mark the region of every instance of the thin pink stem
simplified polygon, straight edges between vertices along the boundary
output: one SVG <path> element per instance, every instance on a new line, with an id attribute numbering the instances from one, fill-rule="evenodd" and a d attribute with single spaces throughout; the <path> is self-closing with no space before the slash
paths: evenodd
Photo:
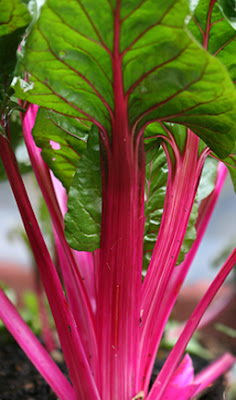
<path id="1" fill-rule="evenodd" d="M 139 360 L 139 390 L 147 390 L 149 380 L 153 363 L 154 363 L 156 347 L 160 338 L 157 334 L 159 325 L 159 317 L 158 313 L 164 300 L 170 279 L 173 272 L 184 237 L 200 177 L 196 172 L 198 168 L 198 147 L 199 139 L 188 129 L 186 149 L 182 157 L 175 161 L 174 171 L 168 152 L 166 153 L 169 167 L 167 190 L 161 225 L 151 261 L 142 288 L 142 314 L 141 341 L 140 348 L 141 354 Z"/>
<path id="2" fill-rule="evenodd" d="M 22 218 L 23 223 L 32 248 L 35 259 L 49 302 L 55 322 L 61 343 L 66 362 L 69 369 L 72 382 L 79 399 L 84 400 L 90 398 L 98 399 L 100 398 L 93 378 L 87 360 L 75 322 L 66 300 L 61 284 L 40 230 L 23 183 L 14 153 L 7 139 L 0 135 L 0 155 Z"/>
<path id="3" fill-rule="evenodd" d="M 155 400 L 161 400 L 164 393 L 169 383 L 171 378 L 179 363 L 183 354 L 192 335 L 196 329 L 204 313 L 212 301 L 217 292 L 222 285 L 228 275 L 233 268 L 236 262 L 236 247 L 232 252 L 212 283 L 204 296 L 198 305 L 195 309 L 187 323 L 176 344 L 169 355 L 161 371 L 158 376 L 155 387 L 158 387 L 158 394 Z"/>
<path id="4" fill-rule="evenodd" d="M 203 46 L 206 50 L 208 49 L 209 37 L 211 26 L 211 19 L 213 7 L 216 1 L 217 0 L 211 0 L 210 2 L 208 14 L 207 20 L 205 33 L 203 37 Z"/>
<path id="5" fill-rule="evenodd" d="M 164 329 L 167 321 L 177 298 L 178 294 L 190 267 L 196 253 L 198 249 L 202 239 L 219 196 L 227 173 L 227 170 L 223 163 L 219 163 L 215 189 L 207 198 L 202 201 L 199 210 L 199 215 L 196 223 L 197 237 L 192 246 L 189 252 L 185 257 L 185 260 L 179 266 L 174 269 L 166 289 L 164 297 L 158 311 L 158 322 L 156 328 L 156 332 L 158 332 L 155 339 L 156 341 L 154 354 L 156 354 Z M 152 369 L 149 365 L 149 373 L 147 373 L 143 388 L 147 390 Z"/>
<path id="6" fill-rule="evenodd" d="M 63 254 L 63 264 L 62 274 L 65 285 L 69 303 L 75 320 L 79 330 L 88 361 L 96 378 L 97 375 L 97 345 L 94 316 L 91 307 L 77 263 L 72 250 L 69 246 L 65 238 L 64 231 L 64 223 L 62 214 L 55 194 L 51 179 L 49 170 L 47 166 L 44 162 L 41 155 L 41 150 L 35 144 L 31 133 L 37 113 L 38 107 L 30 104 L 24 116 L 22 116 L 22 127 L 25 141 L 35 175 L 40 187 L 50 213 L 53 225 L 57 234 L 57 240 L 59 240 Z"/>
<path id="7" fill-rule="evenodd" d="M 198 374 L 196 376 L 194 382 L 195 383 L 199 386 L 195 394 L 196 395 L 212 384 L 218 377 L 224 373 L 234 365 L 236 361 L 236 358 L 231 355 L 232 354 L 226 353 L 208 367 L 206 368 Z"/>
<path id="8" fill-rule="evenodd" d="M 78 251 L 72 250 L 77 265 L 81 276 L 94 314 L 95 314 L 96 308 L 95 280 L 94 273 L 94 266 L 93 257 L 92 253 L 88 252 Z M 52 182 L 58 202 L 61 212 L 64 218 L 67 211 L 67 203 L 68 197 L 65 189 L 62 185 L 60 181 L 51 173 Z M 59 257 L 63 266 L 67 261 L 65 257 L 63 249 L 61 245 L 58 237 L 56 237 L 56 245 Z"/>
<path id="9" fill-rule="evenodd" d="M 9 331 L 34 365 L 50 386 L 61 400 L 76 400 L 75 392 L 59 368 L 51 358 L 48 353 L 24 321 L 13 305 L 0 287 L 0 316 L 4 324 Z"/>

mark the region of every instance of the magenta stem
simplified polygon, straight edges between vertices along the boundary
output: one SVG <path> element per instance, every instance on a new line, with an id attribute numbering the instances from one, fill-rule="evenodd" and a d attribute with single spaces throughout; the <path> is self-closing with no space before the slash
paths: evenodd
<path id="1" fill-rule="evenodd" d="M 76 400 L 75 392 L 56 364 L 51 358 L 48 353 L 24 321 L 13 305 L 0 287 L 0 316 L 4 324 L 14 338 L 40 373 L 61 400 Z"/>
<path id="2" fill-rule="evenodd" d="M 61 249 L 61 260 L 63 256 L 63 262 L 62 275 L 66 290 L 70 307 L 79 330 L 88 361 L 96 379 L 98 366 L 97 361 L 97 342 L 95 328 L 95 322 L 89 299 L 72 250 L 69 246 L 65 238 L 63 216 L 60 209 L 52 183 L 49 170 L 47 166 L 44 162 L 41 155 L 41 150 L 35 144 L 31 132 L 33 128 L 38 109 L 38 106 L 29 104 L 27 111 L 22 118 L 22 127 L 25 141 L 33 169 L 37 180 L 45 200 L 52 219 L 53 225 L 57 234 L 57 239 L 60 243 Z"/>
<path id="3" fill-rule="evenodd" d="M 177 342 L 168 357 L 161 371 L 158 376 L 156 383 L 156 387 L 158 387 L 158 394 L 155 400 L 161 400 L 173 374 L 175 371 L 180 361 L 190 339 L 192 335 L 196 329 L 204 313 L 212 301 L 217 292 L 230 272 L 233 268 L 236 262 L 236 247 L 232 252 L 212 283 L 204 296 L 195 309 L 185 326 Z"/>
<path id="4" fill-rule="evenodd" d="M 25 189 L 15 157 L 14 153 L 7 139 L 0 135 L 0 155 L 22 218 L 23 223 L 32 248 L 35 259 L 49 302 L 58 332 L 66 362 L 69 369 L 72 382 L 79 399 L 84 399 L 93 398 L 98 400 L 100 398 L 85 355 L 82 343 L 73 317 L 66 300 L 61 284 L 40 230 Z"/>
<path id="5" fill-rule="evenodd" d="M 175 159 L 175 163 L 173 166 L 167 150 L 166 151 L 169 167 L 168 182 L 163 214 L 160 228 L 150 264 L 142 288 L 142 303 L 141 354 L 139 360 L 139 390 L 143 389 L 145 383 L 145 390 L 147 390 L 147 385 L 155 358 L 157 344 L 160 339 L 159 334 L 159 311 L 166 296 L 166 291 L 177 260 L 187 227 L 199 180 L 203 162 L 199 162 L 198 150 L 199 138 L 189 130 L 188 131 L 184 153 Z M 175 293 L 169 295 L 174 297 Z"/>
<path id="6" fill-rule="evenodd" d="M 119 39 L 120 31 L 119 8 L 122 1 L 118 0 L 115 15 L 115 29 L 113 59 L 114 92 L 115 108 L 113 124 L 112 146 L 111 157 L 107 165 L 102 159 L 103 173 L 103 195 L 101 235 L 100 262 L 98 284 L 98 310 L 97 314 L 99 359 L 101 367 L 101 398 L 108 400 L 129 400 L 137 394 L 137 377 L 136 373 L 139 345 L 139 331 L 141 280 L 144 218 L 144 175 L 145 169 L 143 144 L 139 146 L 138 160 L 136 155 L 135 146 L 129 129 L 127 105 L 123 88 L 122 65 L 122 58 L 119 51 Z"/>

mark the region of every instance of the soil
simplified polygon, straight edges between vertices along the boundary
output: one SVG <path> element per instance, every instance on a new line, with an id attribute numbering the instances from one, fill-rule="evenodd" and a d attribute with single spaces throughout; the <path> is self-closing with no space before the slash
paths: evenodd
<path id="1" fill-rule="evenodd" d="M 31 363 L 23 352 L 15 342 L 11 342 L 0 346 L 0 400 L 55 400 L 57 397 L 50 388 Z M 214 386 L 210 387 L 198 400 L 223 400 L 225 386 L 223 377 L 220 377 Z M 199 358 L 194 358 L 194 367 L 196 372 L 198 372 L 205 367 L 205 361 L 203 361 Z M 153 372 L 153 381 L 158 373 L 163 363 L 164 362 L 157 362 Z M 65 364 L 62 362 L 58 364 L 64 373 L 67 373 Z"/>
<path id="2" fill-rule="evenodd" d="M 35 368 L 24 353 L 19 347 L 16 342 L 12 342 L 0 347 L 0 400 L 34 400 L 32 399 L 41 400 L 55 400 L 57 397 L 49 386 Z M 66 370 L 64 362 L 60 363 L 57 363 L 65 374 Z"/>

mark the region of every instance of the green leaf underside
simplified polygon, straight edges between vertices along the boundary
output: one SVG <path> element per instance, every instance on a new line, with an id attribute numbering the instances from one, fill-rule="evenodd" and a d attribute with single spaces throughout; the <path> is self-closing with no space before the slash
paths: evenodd
<path id="1" fill-rule="evenodd" d="M 42 149 L 42 156 L 45 162 L 47 163 L 54 174 L 62 183 L 68 192 L 71 185 L 77 166 L 80 157 L 87 146 L 86 142 L 89 133 L 90 127 L 82 124 L 75 118 L 67 117 L 40 107 L 38 112 L 35 124 L 33 130 L 33 136 L 37 146 Z"/>
<path id="2" fill-rule="evenodd" d="M 166 132 L 157 124 L 153 124 L 145 131 L 146 141 L 146 174 L 145 197 L 145 216 L 144 247 L 143 268 L 147 270 L 157 238 L 161 222 L 163 211 L 166 189 L 168 173 L 168 169 L 166 157 L 162 147 L 159 147 L 159 141 L 155 139 L 147 139 L 148 136 L 154 136 L 154 132 L 161 134 Z M 207 157 L 203 170 L 194 205 L 192 210 L 184 239 L 177 262 L 177 265 L 181 263 L 190 249 L 196 237 L 196 233 L 195 226 L 198 215 L 198 203 L 209 195 L 215 187 L 215 182 L 217 171 L 217 161 Z M 186 133 L 186 129 L 177 125 L 171 126 L 165 125 L 171 128 L 171 132 L 174 137 L 180 151 L 184 149 Z"/>
<path id="3" fill-rule="evenodd" d="M 13 0 L 9 2 L 9 0 L 2 0 L 0 3 L 0 103 L 5 103 L 0 105 L 0 109 L 6 105 L 6 98 L 12 94 L 12 90 L 10 87 L 16 63 L 16 52 L 26 26 L 30 21 L 30 16 L 24 4 L 18 0 Z"/>
<path id="4" fill-rule="evenodd" d="M 68 202 L 68 211 L 65 217 L 65 234 L 68 242 L 71 247 L 77 250 L 92 251 L 100 247 L 101 213 L 101 186 L 100 153 L 99 147 L 98 132 L 97 128 L 93 126 L 90 133 L 87 144 L 87 148 L 83 153 L 79 161 L 77 170 L 74 177 L 69 193 Z"/>
<path id="5" fill-rule="evenodd" d="M 213 24 L 209 32 L 208 45 L 208 51 L 217 58 L 226 66 L 229 73 L 233 82 L 236 82 L 236 32 L 234 28 L 229 24 L 227 20 L 223 18 L 223 15 L 221 11 L 217 2 L 213 6 L 211 17 L 211 24 Z M 208 18 L 209 2 L 204 0 L 201 0 L 195 10 L 194 16 L 189 23 L 187 27 L 193 36 L 202 44 L 203 42 L 204 33 L 206 32 L 207 18 Z"/>
<path id="6" fill-rule="evenodd" d="M 114 39 L 114 9 L 117 5 L 117 1 L 109 2 L 102 0 L 98 3 L 92 0 L 64 1 L 48 0 L 28 39 L 25 56 L 21 64 L 22 73 L 26 68 L 30 75 L 30 81 L 28 86 L 19 78 L 15 85 L 17 96 L 29 101 L 68 115 L 87 118 L 102 127 L 111 135 L 111 116 L 114 111 L 112 57 L 114 40 L 119 40 L 123 72 L 123 87 L 128 100 L 128 116 L 130 127 L 138 132 L 148 121 L 159 119 L 183 124 L 189 127 L 197 134 L 221 157 L 225 157 L 234 146 L 235 128 L 235 94 L 232 83 L 224 67 L 192 41 L 183 28 L 185 18 L 188 12 L 187 0 L 168 0 L 164 2 L 153 0 L 134 0 L 121 3 L 120 14 L 120 37 Z"/>

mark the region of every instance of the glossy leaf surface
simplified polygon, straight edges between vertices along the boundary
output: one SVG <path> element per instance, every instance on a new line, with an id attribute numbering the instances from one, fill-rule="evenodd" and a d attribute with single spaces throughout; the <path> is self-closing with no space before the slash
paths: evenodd
<path id="1" fill-rule="evenodd" d="M 40 108 L 38 112 L 35 124 L 33 130 L 33 136 L 38 147 L 42 148 L 42 156 L 44 160 L 48 165 L 55 175 L 63 184 L 68 191 L 71 185 L 77 166 L 80 157 L 87 146 L 86 142 L 90 128 L 82 125 L 79 121 L 73 118 L 67 117 L 51 111 L 41 108 Z"/>

